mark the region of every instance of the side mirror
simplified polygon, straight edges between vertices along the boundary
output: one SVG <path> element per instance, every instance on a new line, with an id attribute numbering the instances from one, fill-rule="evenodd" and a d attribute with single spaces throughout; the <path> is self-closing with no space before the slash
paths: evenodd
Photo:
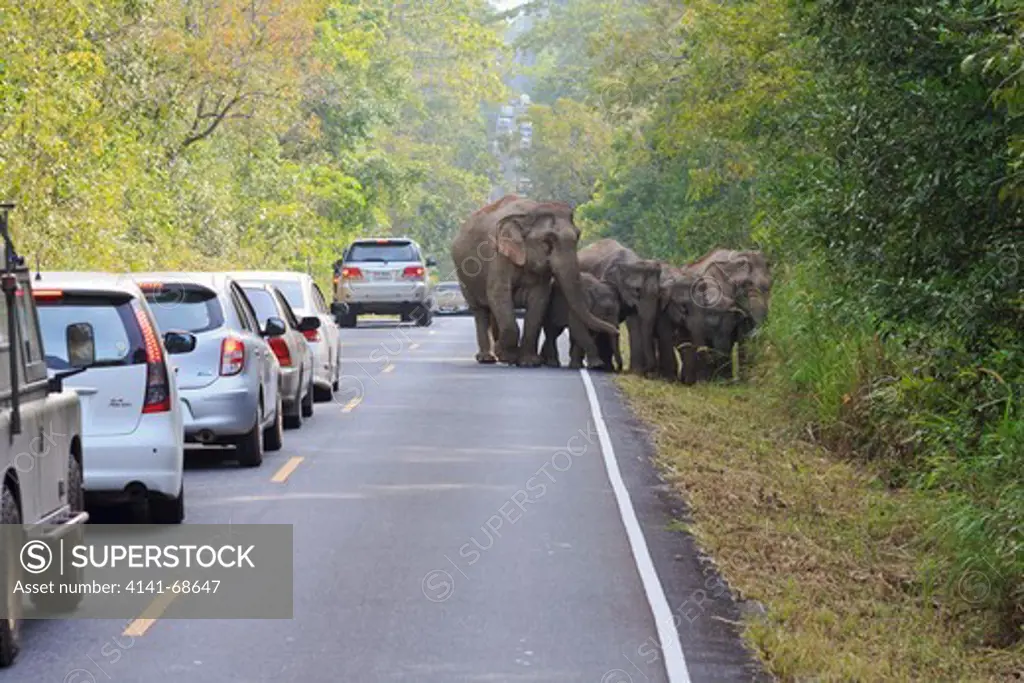
<path id="1" fill-rule="evenodd" d="M 313 316 L 308 316 L 303 318 L 299 321 L 298 330 L 302 332 L 318 330 L 321 326 L 321 321 L 319 317 Z"/>
<path id="2" fill-rule="evenodd" d="M 164 334 L 164 344 L 168 354 L 174 355 L 188 353 L 194 350 L 197 342 L 195 335 L 187 332 L 179 332 L 171 331 Z"/>
<path id="3" fill-rule="evenodd" d="M 427 257 L 425 261 L 425 265 L 428 267 L 435 267 L 438 265 L 437 260 L 433 257 Z"/>
<path id="4" fill-rule="evenodd" d="M 94 331 L 92 325 L 86 322 L 68 324 L 65 331 L 65 337 L 68 354 L 68 362 L 74 368 L 85 368 L 95 364 L 95 348 Z"/>
<path id="5" fill-rule="evenodd" d="M 284 335 L 287 331 L 284 321 L 276 317 L 271 317 L 267 319 L 265 327 L 262 333 L 264 337 L 278 337 Z"/>

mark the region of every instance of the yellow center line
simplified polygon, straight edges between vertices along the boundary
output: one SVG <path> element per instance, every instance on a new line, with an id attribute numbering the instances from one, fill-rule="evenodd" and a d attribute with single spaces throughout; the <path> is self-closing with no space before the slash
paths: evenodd
<path id="1" fill-rule="evenodd" d="M 123 633 L 124 636 L 137 637 L 143 636 L 165 611 L 175 597 L 175 593 L 169 590 L 158 595 L 143 612 L 141 616 L 128 624 Z"/>
<path id="2" fill-rule="evenodd" d="M 342 409 L 342 413 L 349 413 L 353 411 L 362 401 L 362 397 L 357 397 L 350 400 Z"/>
<path id="3" fill-rule="evenodd" d="M 271 480 L 274 483 L 284 483 L 304 460 L 304 457 L 295 456 L 289 459 L 273 476 Z"/>
<path id="4" fill-rule="evenodd" d="M 384 373 L 389 373 L 395 370 L 395 365 L 390 363 L 381 371 Z"/>

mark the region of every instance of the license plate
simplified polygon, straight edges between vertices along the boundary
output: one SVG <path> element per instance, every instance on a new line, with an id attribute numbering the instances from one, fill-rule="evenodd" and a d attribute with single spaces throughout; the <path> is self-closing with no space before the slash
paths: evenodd
<path id="1" fill-rule="evenodd" d="M 375 281 L 389 281 L 393 279 L 391 272 L 374 272 L 371 278 Z"/>

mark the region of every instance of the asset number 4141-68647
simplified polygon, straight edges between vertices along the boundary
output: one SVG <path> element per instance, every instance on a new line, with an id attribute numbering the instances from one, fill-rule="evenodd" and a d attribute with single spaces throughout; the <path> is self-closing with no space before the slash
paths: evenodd
<path id="1" fill-rule="evenodd" d="M 129 593 L 158 594 L 168 593 L 177 594 L 187 594 L 198 593 L 213 594 L 218 591 L 221 581 L 217 580 L 196 581 L 180 580 L 169 583 L 162 581 L 143 581 L 139 580 L 127 583 L 124 590 Z"/>

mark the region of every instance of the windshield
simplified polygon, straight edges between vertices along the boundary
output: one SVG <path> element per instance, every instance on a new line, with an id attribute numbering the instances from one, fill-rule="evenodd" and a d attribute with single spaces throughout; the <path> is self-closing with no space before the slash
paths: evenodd
<path id="1" fill-rule="evenodd" d="M 130 302 L 117 302 L 94 297 L 78 300 L 72 296 L 67 296 L 62 300 L 38 302 L 37 307 L 47 367 L 52 370 L 64 370 L 70 368 L 67 332 L 68 325 L 85 322 L 91 326 L 94 340 L 95 356 L 94 366 L 115 366 L 136 364 L 146 362 L 146 353 L 143 339 Z"/>
<path id="2" fill-rule="evenodd" d="M 419 261 L 414 246 L 409 242 L 404 243 L 389 243 L 385 244 L 367 243 L 357 243 L 352 246 L 346 258 L 346 262 L 372 262 Z"/>
<path id="3" fill-rule="evenodd" d="M 281 314 L 278 309 L 272 294 L 266 289 L 251 287 L 253 288 L 243 288 L 246 296 L 252 305 L 256 313 L 258 321 L 261 327 L 265 326 L 268 319 L 272 317 L 281 318 Z"/>
<path id="4" fill-rule="evenodd" d="M 173 283 L 162 284 L 158 290 L 146 289 L 146 297 L 159 327 L 161 331 L 185 331 L 197 333 L 219 328 L 225 321 L 219 301 L 211 290 L 193 285 Z"/>

